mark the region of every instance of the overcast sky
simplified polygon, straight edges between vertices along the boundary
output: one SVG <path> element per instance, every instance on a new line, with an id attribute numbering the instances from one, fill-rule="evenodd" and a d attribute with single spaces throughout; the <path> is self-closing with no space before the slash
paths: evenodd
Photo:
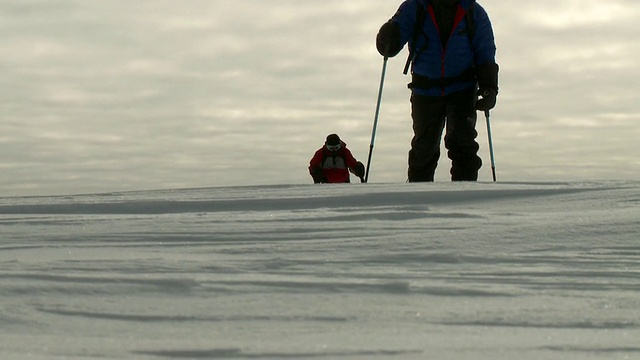
<path id="1" fill-rule="evenodd" d="M 1 94 L 0 147 L 0 196 L 68 194 L 166 188 L 311 183 L 307 163 L 328 133 L 338 132 L 358 159 L 366 164 L 382 63 L 373 43 L 378 29 L 394 12 L 402 1 L 376 0 L 336 0 L 314 1 L 286 0 L 0 0 L 0 90 Z M 482 0 L 494 24 L 501 70 L 499 104 L 491 115 L 499 181 L 580 181 L 594 179 L 640 179 L 640 102 L 638 98 L 640 43 L 640 0 L 562 0 L 512 1 Z M 407 49 L 389 62 L 369 181 L 403 183 L 406 179 L 407 154 L 412 134 L 406 77 L 401 74 Z M 480 180 L 491 181 L 485 124 L 478 122 L 480 150 L 486 166 L 481 170 Z M 449 161 L 443 156 L 435 180 L 448 181 Z"/>

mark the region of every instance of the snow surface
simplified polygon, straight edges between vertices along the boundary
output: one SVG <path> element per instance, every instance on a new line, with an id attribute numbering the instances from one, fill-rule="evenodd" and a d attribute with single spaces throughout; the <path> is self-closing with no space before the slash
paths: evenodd
<path id="1" fill-rule="evenodd" d="M 464 183 L 315 185 L 209 188 L 48 197 L 0 197 L 0 360 L 29 359 L 597 359 L 640 359 L 640 182 L 597 182 L 593 183 Z"/>

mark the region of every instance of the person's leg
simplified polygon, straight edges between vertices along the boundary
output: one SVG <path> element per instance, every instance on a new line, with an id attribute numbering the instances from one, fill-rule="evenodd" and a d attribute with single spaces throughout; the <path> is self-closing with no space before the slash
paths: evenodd
<path id="1" fill-rule="evenodd" d="M 478 175 L 478 171 L 482 165 L 482 159 L 477 155 L 479 146 L 476 140 L 478 134 L 475 128 L 477 119 L 477 114 L 474 106 L 476 94 L 474 90 L 469 90 L 450 95 L 447 99 L 447 105 L 446 109 L 447 117 L 447 126 L 445 138 L 445 146 L 448 151 L 448 157 L 452 160 L 451 177 L 451 181 L 477 181 Z"/>
<path id="2" fill-rule="evenodd" d="M 434 181 L 434 176 L 440 154 L 440 146 L 442 134 L 445 122 L 445 108 L 444 103 L 441 98 L 436 98 L 413 94 L 411 98 L 413 126 L 414 136 L 411 142 L 411 148 L 409 155 L 408 182 L 430 182 Z"/>

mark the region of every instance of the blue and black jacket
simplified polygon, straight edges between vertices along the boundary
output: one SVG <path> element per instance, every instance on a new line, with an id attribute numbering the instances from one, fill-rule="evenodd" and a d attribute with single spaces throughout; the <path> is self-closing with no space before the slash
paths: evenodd
<path id="1" fill-rule="evenodd" d="M 474 0 L 460 0 L 453 24 L 453 29 L 446 44 L 442 43 L 440 33 L 433 7 L 430 0 L 405 0 L 390 21 L 397 23 L 400 31 L 400 43 L 402 47 L 408 43 L 412 59 L 411 71 L 413 80 L 409 86 L 414 93 L 430 96 L 443 96 L 467 89 L 477 87 L 477 82 L 475 76 L 476 71 L 486 65 L 495 64 L 496 47 L 493 30 L 487 12 Z M 423 14 L 423 21 L 422 32 L 414 35 L 419 16 L 421 10 Z M 467 14 L 473 6 L 470 19 L 467 18 Z M 473 24 L 468 23 L 472 20 Z"/>

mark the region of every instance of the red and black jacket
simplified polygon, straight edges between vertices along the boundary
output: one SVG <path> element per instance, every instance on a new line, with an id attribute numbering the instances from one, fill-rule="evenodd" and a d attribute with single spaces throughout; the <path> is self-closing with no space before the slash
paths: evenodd
<path id="1" fill-rule="evenodd" d="M 309 171 L 315 182 L 330 183 L 350 183 L 350 178 L 349 171 L 354 172 L 358 162 L 354 157 L 351 152 L 346 146 L 346 143 L 342 142 L 340 149 L 334 152 L 330 151 L 324 146 L 316 151 L 310 162 Z"/>

